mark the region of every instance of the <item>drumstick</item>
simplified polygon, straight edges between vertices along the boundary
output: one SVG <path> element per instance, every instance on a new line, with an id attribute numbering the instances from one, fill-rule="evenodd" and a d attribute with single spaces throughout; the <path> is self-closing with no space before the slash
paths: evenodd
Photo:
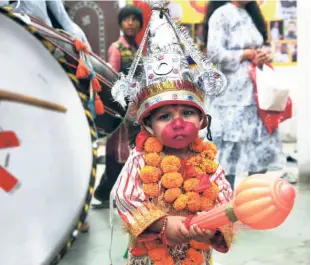
<path id="1" fill-rule="evenodd" d="M 67 110 L 64 106 L 48 101 L 39 99 L 34 97 L 28 96 L 18 93 L 8 91 L 4 90 L 0 90 L 0 100 L 4 100 L 22 103 L 27 104 L 34 106 L 41 107 L 43 108 L 52 110 L 65 113 Z"/>

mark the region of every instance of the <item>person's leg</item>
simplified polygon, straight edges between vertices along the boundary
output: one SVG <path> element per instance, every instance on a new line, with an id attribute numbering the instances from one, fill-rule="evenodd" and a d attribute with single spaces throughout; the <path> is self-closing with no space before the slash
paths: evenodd
<path id="1" fill-rule="evenodd" d="M 226 175 L 225 177 L 230 184 L 232 189 L 233 190 L 234 190 L 235 176 L 236 175 Z"/>
<path id="2" fill-rule="evenodd" d="M 109 204 L 109 196 L 114 184 L 116 181 L 124 165 L 125 164 L 121 164 L 116 161 L 115 150 L 116 147 L 115 142 L 116 141 L 115 137 L 112 137 L 108 139 L 106 149 L 106 164 L 105 171 L 102 177 L 98 186 L 95 191 L 94 196 L 96 199 L 102 202 L 107 202 L 107 207 Z"/>

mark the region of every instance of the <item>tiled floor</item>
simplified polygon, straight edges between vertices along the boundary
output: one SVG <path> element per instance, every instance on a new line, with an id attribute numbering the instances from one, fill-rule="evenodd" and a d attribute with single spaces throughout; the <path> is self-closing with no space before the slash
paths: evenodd
<path id="1" fill-rule="evenodd" d="M 278 228 L 270 231 L 245 231 L 240 233 L 237 238 L 235 243 L 229 253 L 225 254 L 215 253 L 215 260 L 218 264 L 227 265 L 299 265 L 310 265 L 310 195 L 309 186 L 297 185 L 298 194 L 296 203 L 292 213 L 285 223 Z M 80 235 L 78 239 L 65 257 L 60 263 L 60 265 L 109 265 L 109 245 L 110 239 L 109 214 L 109 210 L 91 210 L 89 215 L 90 231 L 88 234 Z M 127 235 L 121 231 L 122 224 L 115 212 L 115 225 L 113 241 L 113 250 L 112 254 L 113 260 L 113 265 L 122 265 L 126 262 L 122 257 L 126 248 L 127 242 Z M 287 169 L 297 175 L 297 167 L 289 165 Z M 99 177 L 103 170 L 102 166 L 98 171 Z M 237 182 L 242 181 L 239 178 Z"/>

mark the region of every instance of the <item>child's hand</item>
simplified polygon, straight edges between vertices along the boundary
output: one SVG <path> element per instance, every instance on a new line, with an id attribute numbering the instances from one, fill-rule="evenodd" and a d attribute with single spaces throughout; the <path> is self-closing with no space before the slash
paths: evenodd
<path id="1" fill-rule="evenodd" d="M 187 242 L 189 242 L 190 238 L 190 234 L 188 230 L 184 224 L 184 222 L 186 219 L 186 217 L 176 216 L 168 216 L 167 218 L 166 235 L 168 240 L 170 244 L 179 244 Z"/>
<path id="2" fill-rule="evenodd" d="M 198 225 L 192 225 L 190 228 L 189 232 L 190 232 L 191 239 L 196 241 L 201 242 L 210 243 L 211 240 L 214 236 L 216 232 L 217 231 L 205 230 L 201 230 L 201 229 L 196 226 Z"/>

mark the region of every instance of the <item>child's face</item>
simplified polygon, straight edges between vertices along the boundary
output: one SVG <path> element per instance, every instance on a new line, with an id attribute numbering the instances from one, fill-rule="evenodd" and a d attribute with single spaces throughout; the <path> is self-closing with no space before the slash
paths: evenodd
<path id="1" fill-rule="evenodd" d="M 135 37 L 139 32 L 141 28 L 140 22 L 138 18 L 134 15 L 130 15 L 128 16 L 122 20 L 121 29 L 124 33 L 127 36 L 131 37 Z"/>
<path id="2" fill-rule="evenodd" d="M 200 124 L 201 118 L 200 111 L 196 108 L 191 106 L 183 105 L 170 105 L 158 108 L 151 116 L 151 127 L 154 133 L 156 138 L 165 146 L 177 149 L 185 148 L 195 140 L 198 134 L 200 128 Z"/>

